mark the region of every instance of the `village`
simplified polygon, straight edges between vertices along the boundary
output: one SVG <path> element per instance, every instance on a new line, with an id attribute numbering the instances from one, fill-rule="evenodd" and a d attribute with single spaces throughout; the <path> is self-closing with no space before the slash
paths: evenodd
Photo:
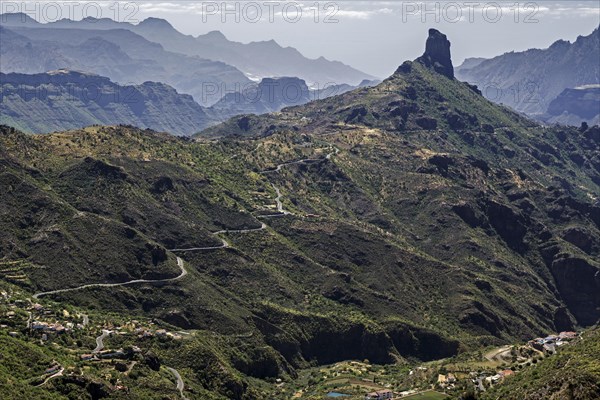
<path id="1" fill-rule="evenodd" d="M 483 392 L 496 385 L 500 385 L 522 370 L 532 367 L 543 358 L 552 356 L 581 335 L 576 332 L 566 331 L 534 339 L 522 344 L 508 345 L 488 349 L 482 352 L 465 353 L 453 358 L 428 362 L 411 367 L 393 366 L 379 366 L 370 364 L 367 360 L 342 362 L 326 367 L 322 367 L 311 373 L 307 386 L 297 391 L 294 398 L 336 398 L 352 400 L 422 399 L 433 400 L 452 398 L 468 390 Z"/>
<path id="2" fill-rule="evenodd" d="M 8 336 L 37 342 L 41 345 L 66 348 L 69 353 L 76 353 L 76 358 L 66 366 L 55 360 L 50 363 L 40 376 L 31 376 L 31 383 L 35 386 L 43 386 L 52 379 L 68 374 L 75 376 L 77 371 L 89 364 L 102 368 L 107 367 L 128 374 L 139 361 L 145 358 L 144 351 L 140 346 L 153 340 L 166 341 L 180 341 L 192 335 L 187 332 L 171 331 L 157 325 L 154 321 L 148 320 L 127 319 L 117 322 L 102 318 L 97 322 L 85 314 L 48 303 L 42 304 L 20 292 L 14 292 L 3 289 L 0 293 L 0 332 L 4 331 Z M 111 389 L 117 391 L 128 391 L 118 378 Z M 115 343 L 114 348 L 105 342 Z M 91 343 L 95 343 L 95 348 L 91 348 Z"/>
<path id="3" fill-rule="evenodd" d="M 567 332 L 562 332 L 556 335 L 550 335 L 544 338 L 537 338 L 530 341 L 523 345 L 504 346 L 488 352 L 484 354 L 484 359 L 490 363 L 488 367 L 482 370 L 472 371 L 467 372 L 458 370 L 454 373 L 438 374 L 437 384 L 441 389 L 450 390 L 455 389 L 460 378 L 468 380 L 472 383 L 477 391 L 485 391 L 490 387 L 499 384 L 524 368 L 530 367 L 544 357 L 552 356 L 557 352 L 557 348 L 564 345 L 577 338 L 578 333 L 569 331 Z"/>
<path id="4" fill-rule="evenodd" d="M 291 398 L 339 398 L 351 400 L 425 399 L 432 400 L 444 399 L 468 389 L 482 392 L 502 383 L 525 368 L 533 367 L 541 358 L 550 357 L 579 336 L 578 332 L 566 331 L 533 339 L 523 344 L 508 345 L 488 349 L 482 352 L 462 354 L 456 357 L 414 365 L 401 364 L 386 366 L 372 365 L 367 360 L 342 362 L 309 371 L 303 386 L 295 389 L 279 378 L 276 385 L 282 396 L 292 389 Z M 168 329 L 157 321 L 120 317 L 120 319 L 90 317 L 77 310 L 63 307 L 51 302 L 40 302 L 23 294 L 2 290 L 0 294 L 0 332 L 4 331 L 7 335 L 36 341 L 42 345 L 66 347 L 77 357 L 69 366 L 55 360 L 47 365 L 43 373 L 31 381 L 36 385 L 45 385 L 48 381 L 66 374 L 75 374 L 77 369 L 87 365 L 101 367 L 105 365 L 124 374 L 130 373 L 137 363 L 144 358 L 144 344 L 154 340 L 179 342 L 191 337 L 193 333 Z M 116 391 L 128 391 L 127 387 L 117 377 L 111 389 Z"/>

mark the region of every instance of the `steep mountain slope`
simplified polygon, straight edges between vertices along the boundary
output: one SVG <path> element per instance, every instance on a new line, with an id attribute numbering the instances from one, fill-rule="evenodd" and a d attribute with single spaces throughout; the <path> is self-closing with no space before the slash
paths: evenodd
<path id="1" fill-rule="evenodd" d="M 98 127 L 40 136 L 27 135 L 5 127 L 0 130 L 1 174 L 12 181 L 4 196 L 0 242 L 2 261 L 47 266 L 19 271 L 26 277 L 15 282 L 30 293 L 72 287 L 89 279 L 83 270 L 73 283 L 58 278 L 73 268 L 62 259 L 106 254 L 112 261 L 89 281 L 123 282 L 127 278 L 115 265 L 142 251 L 127 248 L 149 242 L 167 255 L 164 277 L 176 276 L 175 254 L 181 258 L 188 272 L 183 278 L 158 284 L 140 283 L 124 287 L 86 288 L 49 295 L 47 299 L 125 316 L 142 315 L 198 334 L 172 352 L 163 348 L 161 356 L 192 377 L 194 386 L 228 399 L 292 398 L 283 384 L 277 393 L 260 397 L 261 378 L 293 379 L 298 369 L 349 359 L 367 359 L 375 363 L 403 363 L 411 359 L 430 360 L 454 355 L 466 349 L 527 339 L 551 331 L 595 324 L 600 316 L 600 266 L 597 261 L 600 254 L 600 158 L 600 129 L 544 128 L 485 99 L 475 88 L 441 73 L 450 71 L 449 43 L 441 33 L 432 30 L 426 53 L 416 61 L 404 63 L 382 84 L 265 115 L 238 117 L 202 133 L 195 141 L 126 127 Z M 74 238 L 95 233 L 103 240 L 94 246 L 72 244 L 49 260 L 36 247 L 64 217 L 63 209 L 29 205 L 27 186 L 73 211 L 124 229 L 117 245 L 103 239 L 112 231 L 95 225 L 58 224 Z M 129 274 L 134 279 L 146 271 L 133 269 Z M 211 135 L 225 138 L 218 142 L 204 139 Z"/>
<path id="2" fill-rule="evenodd" d="M 87 18 L 81 21 L 73 21 L 65 19 L 47 24 L 40 24 L 36 21 L 20 14 L 9 14 L 4 17 L 6 26 L 18 27 L 84 29 L 126 29 L 136 33 L 153 42 L 159 43 L 167 50 L 179 53 L 223 62 L 234 66 L 253 78 L 294 76 L 307 81 L 309 85 L 318 84 L 321 88 L 327 84 L 345 84 L 358 85 L 363 79 L 373 79 L 373 77 L 340 62 L 327 60 L 323 57 L 316 59 L 308 59 L 295 49 L 290 47 L 282 47 L 274 41 L 252 42 L 247 44 L 230 41 L 220 32 L 212 32 L 196 37 L 185 35 L 179 32 L 165 20 L 156 18 L 149 18 L 136 25 L 128 23 L 120 23 L 106 18 L 102 19 Z"/>
<path id="3" fill-rule="evenodd" d="M 556 42 L 547 49 L 532 49 L 518 53 L 512 52 L 487 60 L 474 62 L 467 60 L 456 72 L 459 79 L 478 85 L 490 99 L 531 115 L 545 114 L 549 105 L 563 90 L 584 85 L 600 83 L 600 31 L 597 29 L 588 36 L 581 36 L 573 43 L 562 40 Z"/>
<path id="4" fill-rule="evenodd" d="M 390 78 L 375 88 L 361 89 L 304 106 L 286 109 L 281 113 L 259 117 L 242 117 L 203 132 L 207 136 L 240 135 L 269 136 L 281 130 L 314 135 L 349 150 L 356 156 L 344 172 L 349 180 L 361 179 L 360 187 L 375 204 L 358 207 L 352 211 L 385 229 L 395 226 L 390 220 L 402 221 L 395 229 L 408 229 L 416 240 L 415 245 L 432 255 L 468 265 L 473 254 L 485 264 L 500 266 L 527 265 L 543 280 L 551 292 L 558 291 L 581 324 L 592 324 L 598 320 L 598 263 L 592 260 L 598 254 L 590 247 L 598 235 L 598 184 L 600 180 L 598 158 L 598 127 L 579 133 L 544 129 L 506 109 L 493 105 L 468 85 L 432 72 L 420 62 L 407 62 Z M 497 247 L 467 234 L 460 239 L 456 232 L 456 220 L 477 231 L 481 229 L 505 244 Z M 442 249 L 454 247 L 446 243 L 451 237 L 469 246 L 474 253 L 465 259 Z M 433 65 L 444 65 L 448 57 L 443 53 L 426 55 Z M 296 199 L 298 206 L 315 212 L 311 201 Z M 577 293 L 574 285 L 582 276 L 589 286 Z M 427 219 L 442 212 L 435 223 L 423 224 L 416 215 Z M 561 307 L 554 310 L 556 318 L 561 319 Z M 428 174 L 441 175 L 443 179 L 439 182 Z M 399 186 L 404 194 L 399 197 L 395 194 Z M 511 262 L 502 258 L 510 253 Z M 570 140 L 582 142 L 565 145 Z"/>
<path id="5" fill-rule="evenodd" d="M 124 85 L 141 84 L 147 81 L 161 82 L 171 85 L 181 93 L 190 94 L 200 104 L 211 104 L 220 99 L 224 90 L 242 86 L 250 82 L 238 69 L 226 64 L 166 51 L 158 44 L 151 42 L 136 34 L 125 29 L 111 30 L 97 30 L 34 28 L 25 28 L 21 26 L 6 28 L 7 24 L 3 23 L 0 27 L 0 46 L 1 50 L 0 68 L 1 72 L 40 73 L 63 68 L 99 74 Z"/>
<path id="6" fill-rule="evenodd" d="M 188 95 L 181 95 L 170 86 L 160 83 L 147 82 L 136 86 L 120 86 L 103 77 L 66 70 L 60 70 L 49 73 L 30 75 L 12 73 L 8 74 L 0 73 L 0 123 L 15 127 L 27 132 L 40 133 L 79 128 L 95 124 L 105 125 L 124 124 L 132 124 L 142 128 L 149 128 L 159 131 L 165 131 L 178 135 L 190 135 L 210 125 L 211 121 L 203 109 Z"/>

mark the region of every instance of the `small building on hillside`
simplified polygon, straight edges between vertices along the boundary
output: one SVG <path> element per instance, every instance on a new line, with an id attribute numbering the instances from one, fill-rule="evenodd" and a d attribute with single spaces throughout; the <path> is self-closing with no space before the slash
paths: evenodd
<path id="1" fill-rule="evenodd" d="M 507 369 L 502 371 L 499 373 L 503 378 L 514 375 L 514 371 L 510 370 L 511 369 Z"/>
<path id="2" fill-rule="evenodd" d="M 393 399 L 393 392 L 390 390 L 385 390 L 377 391 L 369 393 L 365 396 L 365 400 L 382 400 Z"/>
<path id="3" fill-rule="evenodd" d="M 539 351 L 543 351 L 544 349 L 544 339 L 540 338 L 536 338 L 536 339 L 529 341 L 528 344 L 534 349 Z"/>
<path id="4" fill-rule="evenodd" d="M 570 331 L 565 331 L 567 332 L 561 332 L 559 335 L 559 339 L 562 340 L 571 340 L 576 338 L 578 333 Z"/>

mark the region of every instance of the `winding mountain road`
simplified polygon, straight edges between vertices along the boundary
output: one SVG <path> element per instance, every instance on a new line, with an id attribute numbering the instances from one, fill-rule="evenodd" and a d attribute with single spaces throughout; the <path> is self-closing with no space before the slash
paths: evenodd
<path id="1" fill-rule="evenodd" d="M 90 288 L 105 287 L 114 287 L 125 286 L 133 284 L 144 283 L 164 283 L 176 281 L 181 279 L 187 275 L 188 273 L 181 258 L 177 257 L 177 263 L 181 271 L 180 275 L 172 278 L 160 279 L 153 280 L 151 279 L 138 279 L 120 283 L 106 283 L 88 284 L 76 287 L 37 293 L 32 296 L 36 299 L 45 296 L 79 290 Z"/>
<path id="2" fill-rule="evenodd" d="M 261 226 L 259 228 L 255 228 L 236 230 L 223 230 L 212 233 L 215 235 L 230 233 L 247 233 L 259 231 L 266 229 L 266 224 L 261 222 Z"/>
<path id="3" fill-rule="evenodd" d="M 74 291 L 91 288 L 105 288 L 125 286 L 134 284 L 145 283 L 166 283 L 180 280 L 188 274 L 183 261 L 180 257 L 177 257 L 177 263 L 181 271 L 177 277 L 162 279 L 139 279 L 118 283 L 103 283 L 87 284 L 75 287 L 36 293 L 32 297 L 35 299 L 50 295 Z M 310 158 L 287 162 L 279 164 L 275 169 L 262 171 L 262 173 L 279 172 L 284 166 L 312 162 L 316 162 L 331 159 L 332 155 L 337 154 L 339 151 L 336 147 L 335 151 L 329 153 L 323 158 Z M 225 248 L 230 246 L 226 239 L 222 239 L 222 246 L 200 247 L 181 249 L 171 249 L 170 252 L 183 252 L 213 250 Z M 266 229 L 266 224 L 262 222 L 260 227 L 256 228 L 236 230 L 223 230 L 212 233 L 216 235 L 230 233 L 246 233 L 260 231 Z M 277 194 L 276 202 L 279 215 L 289 215 L 291 212 L 284 210 L 281 199 L 282 195 L 279 189 L 272 182 L 271 184 Z M 87 316 L 84 316 L 84 325 L 87 325 Z M 262 217 L 269 217 L 268 215 Z"/>
<path id="4" fill-rule="evenodd" d="M 316 158 L 312 159 L 310 158 L 306 158 L 308 159 L 304 159 L 282 163 L 278 165 L 273 169 L 271 169 L 263 170 L 262 173 L 266 173 L 279 172 L 285 166 L 299 164 L 314 162 L 317 162 L 323 160 L 320 158 Z"/>
<path id="5" fill-rule="evenodd" d="M 198 247 L 175 249 L 171 249 L 168 251 L 175 252 L 189 252 L 209 250 L 213 250 L 225 248 L 230 247 L 230 244 L 226 240 L 221 238 L 222 242 L 221 246 L 202 247 Z M 257 228 L 244 229 L 238 230 L 222 230 L 211 233 L 216 236 L 217 235 L 231 233 L 247 233 L 259 231 L 263 230 L 267 227 L 265 223 L 261 223 L 261 226 Z"/>
<path id="6" fill-rule="evenodd" d="M 54 378 L 62 376 L 64 372 L 65 368 L 63 367 L 61 367 L 61 369 L 59 371 L 52 375 L 46 378 L 41 384 L 37 385 L 37 387 L 39 387 L 43 386 L 48 383 L 48 381 Z"/>
<path id="7" fill-rule="evenodd" d="M 309 158 L 292 161 L 285 162 L 278 165 L 272 169 L 263 170 L 262 173 L 267 173 L 280 172 L 283 167 L 290 165 L 309 163 L 317 162 L 325 160 L 330 160 L 332 156 L 339 153 L 339 149 L 336 148 L 333 152 L 328 153 L 324 158 Z"/>
<path id="8" fill-rule="evenodd" d="M 184 382 L 179 372 L 173 368 L 169 367 L 165 368 L 176 378 L 177 382 L 177 389 L 180 393 L 181 398 L 184 400 L 189 400 L 183 393 L 185 386 Z"/>
<path id="9" fill-rule="evenodd" d="M 96 348 L 91 352 L 94 354 L 98 353 L 102 350 L 104 349 L 104 345 L 103 340 L 111 334 L 112 332 L 106 329 L 102 330 L 102 334 L 96 338 Z"/>
<path id="10" fill-rule="evenodd" d="M 309 163 L 317 162 L 327 160 L 331 160 L 332 156 L 339 154 L 339 149 L 335 148 L 332 152 L 326 154 L 325 158 L 310 158 L 302 159 L 294 161 L 285 162 L 278 165 L 273 169 L 269 169 L 261 171 L 262 174 L 266 174 L 276 172 L 280 172 L 283 167 L 290 165 Z M 265 215 L 259 216 L 263 218 L 279 217 L 287 215 L 293 215 L 293 213 L 289 211 L 283 209 L 283 204 L 281 200 L 282 196 L 280 189 L 272 183 L 271 184 L 277 195 L 276 200 L 277 210 L 279 214 Z"/>
<path id="11" fill-rule="evenodd" d="M 284 215 L 289 215 L 293 213 L 283 209 L 283 204 L 281 200 L 282 196 L 280 189 L 273 184 L 271 182 L 271 185 L 275 191 L 277 195 L 276 199 L 277 209 L 278 212 Z"/>
<path id="12" fill-rule="evenodd" d="M 222 241 L 222 246 L 202 247 L 183 248 L 179 249 L 169 249 L 169 251 L 174 252 L 190 252 L 194 251 L 213 250 L 220 249 L 229 247 L 230 246 L 228 242 L 223 239 L 221 239 Z"/>

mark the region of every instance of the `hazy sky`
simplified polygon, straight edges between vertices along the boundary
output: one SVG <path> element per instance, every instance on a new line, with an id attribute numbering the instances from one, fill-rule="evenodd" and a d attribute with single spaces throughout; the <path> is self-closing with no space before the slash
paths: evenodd
<path id="1" fill-rule="evenodd" d="M 600 23 L 600 1 L 543 1 L 531 2 L 443 1 L 435 2 L 389 1 L 239 1 L 148 1 L 126 2 L 104 1 L 4 1 L 0 2 L 2 12 L 23 11 L 40 20 L 56 20 L 59 16 L 79 19 L 85 16 L 104 17 L 136 23 L 148 17 L 160 17 L 168 20 L 181 32 L 195 36 L 213 30 L 219 30 L 232 40 L 243 42 L 274 39 L 283 46 L 295 47 L 308 57 L 315 58 L 320 56 L 342 61 L 378 77 L 389 76 L 405 59 L 414 59 L 422 53 L 428 28 L 434 27 L 447 34 L 451 42 L 454 64 L 458 65 L 467 57 L 491 57 L 508 51 L 547 47 L 558 39 L 575 40 L 578 35 L 589 35 Z"/>

